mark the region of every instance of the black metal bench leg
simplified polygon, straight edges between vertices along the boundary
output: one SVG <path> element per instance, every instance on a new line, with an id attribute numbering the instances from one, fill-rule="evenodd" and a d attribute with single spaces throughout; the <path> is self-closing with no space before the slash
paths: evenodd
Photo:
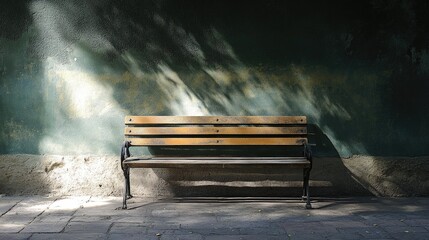
<path id="1" fill-rule="evenodd" d="M 307 187 L 306 182 L 307 184 L 306 179 L 306 169 L 303 169 L 303 189 L 302 200 L 304 201 L 307 197 Z"/>
<path id="2" fill-rule="evenodd" d="M 309 185 L 309 181 L 310 173 L 311 169 L 305 169 L 305 177 L 304 182 L 305 190 L 304 190 L 306 194 L 305 193 L 306 199 L 306 206 L 305 204 L 306 209 L 310 209 L 312 208 L 310 200 Z"/>
<path id="3" fill-rule="evenodd" d="M 123 171 L 124 173 L 125 185 L 123 199 L 123 204 L 122 209 L 127 209 L 127 205 L 126 201 L 131 197 L 128 196 L 132 196 L 130 194 L 130 189 L 129 172 L 129 168 L 125 168 Z"/>
<path id="4" fill-rule="evenodd" d="M 123 198 L 123 204 L 122 209 L 127 209 L 127 205 L 126 200 L 127 200 L 126 195 L 127 195 L 126 190 L 126 182 L 125 185 L 125 190 Z"/>
<path id="5" fill-rule="evenodd" d="M 128 167 L 127 171 L 127 175 L 126 179 L 127 183 L 127 199 L 129 199 L 133 197 L 131 194 L 130 187 L 130 170 Z"/>

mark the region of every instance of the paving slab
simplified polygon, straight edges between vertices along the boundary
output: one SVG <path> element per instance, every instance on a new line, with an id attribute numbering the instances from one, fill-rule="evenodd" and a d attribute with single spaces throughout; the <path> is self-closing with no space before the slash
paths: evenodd
<path id="1" fill-rule="evenodd" d="M 108 222 L 89 222 L 91 223 L 83 222 L 70 222 L 64 229 L 65 234 L 66 233 L 74 233 L 72 232 L 79 233 L 107 233 L 112 225 L 114 223 Z"/>
<path id="2" fill-rule="evenodd" d="M 9 211 L 23 199 L 25 198 L 19 197 L 7 197 L 7 198 L 3 196 L 4 197 L 0 197 L 0 217 Z"/>
<path id="3" fill-rule="evenodd" d="M 21 234 L 23 233 L 14 234 L 0 233 L 0 240 L 26 240 L 30 238 L 31 234 Z"/>
<path id="4" fill-rule="evenodd" d="M 425 219 L 423 218 L 407 219 L 402 222 L 409 226 L 424 226 L 429 227 L 429 217 Z"/>
<path id="5" fill-rule="evenodd" d="M 113 234 L 114 233 L 122 233 L 141 234 L 146 233 L 149 226 L 147 225 L 142 224 L 138 223 L 123 223 L 119 222 L 117 223 L 113 223 L 112 227 L 110 228 L 109 233 Z"/>
<path id="6" fill-rule="evenodd" d="M 378 239 L 391 238 L 391 236 L 389 233 L 382 229 L 377 227 L 344 227 L 340 228 L 337 228 L 340 233 L 351 234 L 349 233 L 354 234 L 353 233 L 362 235 L 364 238 L 369 239 Z"/>
<path id="7" fill-rule="evenodd" d="M 57 199 L 44 211 L 44 214 L 55 215 L 73 215 L 79 208 L 83 208 L 84 204 L 88 202 L 91 198 L 89 196 L 85 196 L 83 197 L 72 197 Z"/>
<path id="8" fill-rule="evenodd" d="M 159 236 L 159 239 L 162 240 L 203 240 L 205 236 L 197 234 L 178 235 L 174 234 L 172 235 L 165 235 Z"/>
<path id="9" fill-rule="evenodd" d="M 108 240 L 144 240 L 160 240 L 160 237 L 154 235 L 150 235 L 137 233 L 111 233 L 113 234 L 109 234 L 107 237 Z"/>
<path id="10" fill-rule="evenodd" d="M 58 233 L 64 230 L 65 226 L 66 226 L 67 222 L 33 222 L 35 223 L 31 223 L 28 225 L 22 230 L 21 229 L 21 233 Z"/>
<path id="11" fill-rule="evenodd" d="M 246 235 L 225 235 L 221 236 L 217 235 L 206 236 L 205 240 L 262 240 L 260 239 L 269 240 L 283 240 L 288 239 L 283 236 L 276 236 L 256 235 L 252 235 L 254 236 Z"/>
<path id="12" fill-rule="evenodd" d="M 31 240 L 89 240 L 87 239 L 96 240 L 103 240 L 108 238 L 109 237 L 105 234 L 95 233 L 61 233 L 53 234 L 44 233 L 40 234 L 34 234 L 28 239 Z"/>
<path id="13" fill-rule="evenodd" d="M 427 240 L 429 239 L 429 235 L 426 233 L 397 233 L 392 235 L 393 239 L 402 240 Z"/>
<path id="14" fill-rule="evenodd" d="M 383 229 L 388 232 L 391 233 L 428 233 L 428 231 L 426 228 L 422 227 L 408 226 L 404 226 L 406 227 L 384 227 Z"/>
<path id="15" fill-rule="evenodd" d="M 301 233 L 321 234 L 324 233 L 337 233 L 338 231 L 336 227 L 325 225 L 321 222 L 306 222 L 302 223 L 285 223 L 284 225 L 284 229 L 285 229 L 287 233 L 294 233 L 298 235 Z"/>
<path id="16" fill-rule="evenodd" d="M 167 239 L 211 240 L 220 239 L 224 240 L 233 239 L 371 239 L 429 239 L 429 213 L 428 198 L 346 198 L 313 200 L 313 210 L 305 210 L 299 201 L 275 199 L 225 198 L 198 200 L 175 199 L 154 201 L 153 199 L 133 198 L 129 210 L 119 210 L 121 203 L 121 197 L 74 197 L 48 198 L 39 196 L 29 197 L 12 197 L 0 196 L 0 239 L 148 239 L 163 240 Z"/>
<path id="17" fill-rule="evenodd" d="M 19 233 L 20 231 L 26 227 L 26 225 L 22 223 L 18 223 L 8 222 L 1 221 L 0 224 L 0 234 L 5 233 Z"/>

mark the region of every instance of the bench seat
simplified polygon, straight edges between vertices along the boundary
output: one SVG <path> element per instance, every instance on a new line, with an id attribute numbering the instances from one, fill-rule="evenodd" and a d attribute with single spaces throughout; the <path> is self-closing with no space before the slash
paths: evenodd
<path id="1" fill-rule="evenodd" d="M 288 165 L 288 167 L 292 167 L 303 168 L 310 167 L 311 163 L 307 158 L 303 157 L 220 157 L 155 157 L 149 156 L 147 157 L 131 157 L 124 160 L 123 164 L 132 168 L 186 168 L 193 167 L 216 168 L 231 168 L 243 166 L 260 167 L 267 167 L 283 165 Z"/>

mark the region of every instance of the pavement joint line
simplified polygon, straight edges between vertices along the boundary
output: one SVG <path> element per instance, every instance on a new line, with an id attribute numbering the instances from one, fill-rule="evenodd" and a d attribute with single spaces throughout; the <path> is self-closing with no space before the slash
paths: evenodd
<path id="1" fill-rule="evenodd" d="M 83 208 L 83 204 L 88 203 L 90 200 L 92 196 L 89 196 L 91 197 L 87 197 L 89 198 L 83 203 L 74 211 L 73 210 L 72 216 L 67 222 L 60 233 L 64 233 L 64 232 L 66 228 L 72 220 L 73 219 L 76 217 L 74 216 L 77 212 L 79 209 Z"/>
<path id="2" fill-rule="evenodd" d="M 25 227 L 21 229 L 18 233 L 20 233 L 29 225 L 34 222 L 34 220 L 40 216 L 48 209 L 50 208 L 48 207 L 50 206 L 57 200 L 56 198 L 51 204 L 48 204 L 50 205 L 46 207 L 43 211 L 33 218 Z"/>
<path id="3" fill-rule="evenodd" d="M 111 230 L 114 224 L 114 222 L 111 222 L 107 230 L 107 234 L 110 233 Z"/>
<path id="4" fill-rule="evenodd" d="M 22 198 L 22 199 L 15 203 L 15 204 L 2 214 L 0 216 L 1 217 L 8 213 L 9 211 L 13 209 L 13 208 L 24 200 L 24 198 Z"/>

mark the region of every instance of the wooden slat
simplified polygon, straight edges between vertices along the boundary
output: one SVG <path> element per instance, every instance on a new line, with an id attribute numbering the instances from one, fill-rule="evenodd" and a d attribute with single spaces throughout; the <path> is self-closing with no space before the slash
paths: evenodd
<path id="1" fill-rule="evenodd" d="M 183 146 L 190 145 L 199 146 L 234 145 L 238 146 L 251 145 L 302 145 L 307 142 L 307 138 L 129 138 L 125 140 L 132 142 L 131 145 L 136 146 Z"/>
<path id="2" fill-rule="evenodd" d="M 135 136 L 162 135 L 303 135 L 307 134 L 307 127 L 126 127 L 123 133 L 127 136 L 133 135 Z"/>
<path id="3" fill-rule="evenodd" d="M 125 116 L 125 125 L 134 125 L 145 124 L 152 125 L 175 124 L 267 124 L 265 125 L 274 124 L 306 124 L 307 122 L 306 116 Z"/>
<path id="4" fill-rule="evenodd" d="M 138 159 L 139 158 L 125 160 L 123 164 L 129 166 L 129 167 L 140 168 L 148 167 L 153 168 L 183 168 L 192 166 L 197 167 L 206 167 L 210 168 L 215 167 L 236 167 L 246 165 L 246 166 L 261 167 L 273 166 L 288 165 L 288 167 L 306 167 L 310 166 L 310 161 L 302 157 L 268 157 L 260 158 L 256 157 L 238 158 L 230 158 L 226 157 L 220 158 L 176 157 L 166 158 L 165 156 L 160 158 Z"/>

